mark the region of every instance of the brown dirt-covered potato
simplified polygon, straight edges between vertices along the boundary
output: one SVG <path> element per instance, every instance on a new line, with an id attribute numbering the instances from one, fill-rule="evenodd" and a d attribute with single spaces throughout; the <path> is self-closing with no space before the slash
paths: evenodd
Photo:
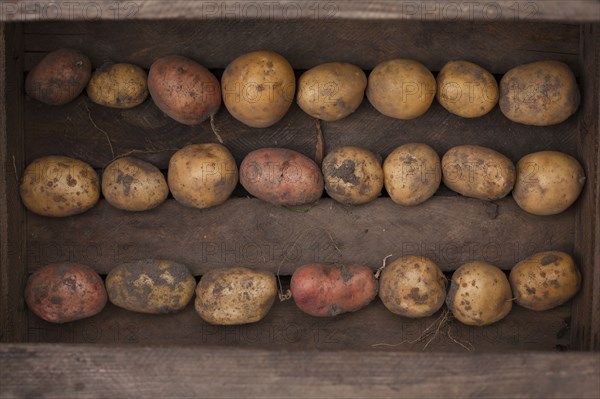
<path id="1" fill-rule="evenodd" d="M 237 325 L 257 322 L 266 316 L 274 303 L 278 292 L 275 275 L 271 272 L 254 270 L 242 267 L 237 267 L 228 269 L 213 269 L 203 275 L 196 289 L 195 309 L 202 319 L 214 325 Z"/>
<path id="2" fill-rule="evenodd" d="M 458 60 L 447 62 L 440 71 L 437 77 L 437 93 L 436 97 L 439 103 L 447 110 L 456 115 L 467 118 L 473 118 L 483 116 L 492 110 L 498 102 L 499 94 L 498 85 L 493 75 L 479 65 L 466 61 Z"/>
<path id="3" fill-rule="evenodd" d="M 523 210 L 536 215 L 552 215 L 561 213 L 571 206 L 578 198 L 583 188 L 586 179 L 584 171 L 580 163 L 574 158 L 566 154 L 555 151 L 541 151 L 524 156 L 516 165 L 517 175 L 513 195 L 516 202 Z"/>
<path id="4" fill-rule="evenodd" d="M 61 263 L 48 265 L 37 270 L 29 277 L 25 289 L 25 300 L 30 310 L 46 321 L 56 323 L 64 323 L 93 316 L 101 312 L 107 301 L 107 294 L 101 277 L 91 268 L 77 263 Z"/>
<path id="5" fill-rule="evenodd" d="M 516 302 L 526 308 L 538 311 L 548 310 L 563 304 L 572 298 L 579 290 L 581 283 L 581 275 L 572 257 L 564 252 L 556 251 L 548 251 L 535 254 L 518 263 L 511 271 L 509 279 Z"/>
<path id="6" fill-rule="evenodd" d="M 303 73 L 298 80 L 298 89 L 297 102 L 301 109 L 312 117 L 327 121 L 338 121 L 353 113 L 360 105 L 364 97 L 367 81 L 365 73 L 355 65 L 345 63 L 334 62 L 319 65 Z"/>
<path id="7" fill-rule="evenodd" d="M 113 206 L 122 210 L 135 211 L 143 211 L 155 208 L 166 200 L 169 190 L 167 183 L 161 171 L 153 165 L 144 161 L 131 157 L 123 157 L 114 161 L 105 168 L 102 177 L 102 193 L 106 200 Z"/>
<path id="8" fill-rule="evenodd" d="M 510 120 L 527 125 L 546 126 L 558 124 L 569 118 L 578 109 L 580 102 L 580 94 L 574 74 L 566 64 L 556 61 L 541 61 L 515 67 L 507 72 L 500 81 L 500 98 L 499 102 L 502 113 Z"/>
<path id="9" fill-rule="evenodd" d="M 442 172 L 440 158 L 433 148 L 425 144 L 417 143 L 409 143 L 396 148 L 386 159 L 383 165 L 384 179 L 385 187 L 391 198 L 395 203 L 406 206 L 411 206 L 421 204 L 434 195 L 440 185 Z"/>
<path id="10" fill-rule="evenodd" d="M 436 94 L 436 82 L 432 73 L 423 65 L 417 61 L 402 59 L 396 59 L 381 63 L 374 68 L 369 77 L 366 94 L 371 104 L 381 113 L 390 117 L 406 120 L 413 119 L 425 114 L 430 107 Z"/>
<path id="11" fill-rule="evenodd" d="M 414 256 L 405 256 L 389 264 L 383 269 L 379 281 L 379 296 L 387 309 L 394 313 L 405 317 L 416 318 L 431 316 L 443 306 L 446 296 L 447 279 L 437 265 L 429 258 Z"/>
<path id="12" fill-rule="evenodd" d="M 244 159 L 240 167 L 240 181 L 244 188 L 253 196 L 276 205 L 289 206 L 297 206 L 310 204 L 315 202 L 322 196 L 324 185 L 322 173 L 316 163 L 307 157 L 295 151 L 281 148 L 264 148 L 249 153 Z"/>
<path id="13" fill-rule="evenodd" d="M 339 147 L 330 152 L 324 159 L 322 166 L 325 184 L 325 188 L 330 197 L 342 203 L 352 205 L 366 204 L 380 196 L 383 185 L 383 172 L 379 158 L 369 150 L 358 147 L 346 146 L 348 147 Z"/>
<path id="14" fill-rule="evenodd" d="M 443 182 L 448 188 L 465 196 L 486 200 L 496 200 L 504 197 L 510 193 L 515 183 L 515 167 L 510 159 L 498 152 L 488 148 L 472 145 L 465 145 L 452 148 L 443 156 L 442 161 Z"/>
<path id="15" fill-rule="evenodd" d="M 271 51 L 255 51 L 241 56 L 234 60 L 226 68 L 221 79 L 224 104 L 231 115 L 238 120 L 251 127 L 260 128 L 269 127 L 281 120 L 288 110 L 295 96 L 296 84 L 295 74 L 290 64 L 283 56 Z"/>
<path id="16" fill-rule="evenodd" d="M 168 185 L 174 198 L 183 205 L 203 209 L 219 205 L 227 200 L 237 185 L 238 179 L 238 170 L 235 160 L 227 148 L 222 145 L 214 143 L 196 144 L 189 145 L 176 152 L 170 160 L 168 174 Z"/>
<path id="17" fill-rule="evenodd" d="M 209 70 L 192 60 L 182 56 L 174 55 L 169 55 L 156 60 L 151 66 L 148 76 L 148 89 L 153 100 L 159 109 L 173 119 L 185 125 L 198 125 L 216 113 L 221 106 L 221 93 L 218 80 Z"/>
<path id="18" fill-rule="evenodd" d="M 152 314 L 162 314 L 175 312 L 186 307 L 193 295 L 196 282 L 189 270 L 183 265 L 172 261 L 149 259 L 119 265 L 110 271 L 106 279 L 106 289 L 111 303 L 125 309 L 136 312 Z"/>
<path id="19" fill-rule="evenodd" d="M 93 73 L 86 89 L 88 96 L 91 101 L 104 106 L 121 109 L 127 109 L 135 107 L 143 103 L 148 96 L 147 81 L 147 74 L 143 69 L 135 65 L 123 63 L 117 64 L 105 64 Z"/>
<path id="20" fill-rule="evenodd" d="M 310 315 L 320 317 L 332 317 L 343 313 L 356 311 L 366 306 L 378 295 L 378 283 L 371 270 L 368 266 L 355 266 L 316 264 L 307 264 L 297 269 L 292 276 L 290 289 L 294 300 L 299 309 Z"/>
<path id="21" fill-rule="evenodd" d="M 508 280 L 502 270 L 497 267 L 485 262 L 470 262 L 459 267 L 452 276 L 450 289 L 446 298 L 446 303 L 456 319 L 465 324 L 469 325 L 482 326 L 492 324 L 504 318 L 512 308 L 512 291 Z"/>
<path id="22" fill-rule="evenodd" d="M 50 105 L 63 105 L 72 101 L 80 95 L 90 80 L 92 64 L 89 58 L 79 51 L 74 49 L 60 49 L 52 52 L 45 56 L 29 73 L 26 78 L 25 87 L 26 93 L 31 97 L 37 100 Z"/>
<path id="23" fill-rule="evenodd" d="M 23 203 L 27 209 L 42 216 L 63 217 L 79 214 L 91 209 L 99 200 L 100 192 L 99 178 L 95 170 L 89 165 L 83 161 L 62 156 L 47 156 L 35 159 L 25 170 L 20 185 L 20 193 Z"/>

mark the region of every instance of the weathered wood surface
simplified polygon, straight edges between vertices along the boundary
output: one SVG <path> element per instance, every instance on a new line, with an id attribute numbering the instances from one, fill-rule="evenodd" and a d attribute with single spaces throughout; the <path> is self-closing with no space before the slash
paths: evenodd
<path id="1" fill-rule="evenodd" d="M 282 302 L 277 301 L 265 319 L 255 324 L 239 326 L 214 326 L 204 322 L 196 313 L 192 304 L 179 313 L 168 315 L 148 315 L 130 312 L 110 304 L 97 316 L 75 322 L 59 325 L 46 322 L 30 312 L 27 338 L 29 343 L 79 343 L 145 345 L 228 345 L 240 348 L 246 347 L 270 349 L 309 350 L 337 350 L 342 349 L 371 350 L 385 353 L 395 351 L 462 352 L 541 351 L 553 351 L 569 347 L 569 333 L 570 303 L 549 311 L 537 312 L 516 306 L 506 318 L 495 324 L 485 327 L 474 327 L 461 324 L 450 315 L 448 324 L 444 323 L 437 336 L 425 334 L 428 327 L 435 332 L 442 310 L 433 316 L 422 319 L 409 319 L 391 314 L 377 298 L 373 303 L 357 312 L 343 315 L 333 318 L 317 318 L 302 313 L 292 301 Z"/>
<path id="2" fill-rule="evenodd" d="M 34 397 L 39 398 L 142 398 L 155 397 L 188 398 L 295 398 L 306 397 L 333 398 L 479 398 L 521 398 L 596 399 L 600 389 L 600 357 L 590 353 L 567 353 L 441 354 L 365 352 L 361 351 L 284 351 L 229 348 L 183 347 L 130 347 L 71 345 L 29 345 L 0 345 L 0 381 L 4 398 Z"/>
<path id="3" fill-rule="evenodd" d="M 28 271 L 33 271 L 49 263 L 60 261 L 75 261 L 90 265 L 102 274 L 108 273 L 116 264 L 137 259 L 162 258 L 178 261 L 188 266 L 194 275 L 200 275 L 210 269 L 243 265 L 277 271 L 289 276 L 302 264 L 313 262 L 344 262 L 369 265 L 376 270 L 385 256 L 420 255 L 430 257 L 445 271 L 453 270 L 467 261 L 484 260 L 509 270 L 515 263 L 537 251 L 554 249 L 572 252 L 574 239 L 574 212 L 570 210 L 550 218 L 531 215 L 519 209 L 511 197 L 493 203 L 457 196 L 435 196 L 420 206 L 404 207 L 395 204 L 387 197 L 359 207 L 348 207 L 329 199 L 323 199 L 314 207 L 298 212 L 249 198 L 231 198 L 222 205 L 205 210 L 186 208 L 172 199 L 150 212 L 138 213 L 117 210 L 104 201 L 86 213 L 68 218 L 48 218 L 28 214 Z"/>
<path id="4" fill-rule="evenodd" d="M 582 65 L 585 65 L 585 76 L 583 83 L 585 92 L 579 124 L 580 133 L 577 137 L 579 149 L 579 157 L 583 162 L 587 175 L 586 185 L 582 194 L 577 212 L 575 250 L 582 273 L 582 290 L 574 303 L 573 310 L 574 314 L 573 321 L 572 339 L 577 348 L 589 350 L 600 350 L 600 110 L 600 100 L 597 93 L 600 93 L 600 25 L 582 25 Z"/>
<path id="5" fill-rule="evenodd" d="M 225 21 L 210 20 L 200 21 L 158 21 L 46 22 L 25 24 L 25 49 L 26 55 L 25 70 L 30 70 L 47 52 L 63 47 L 78 48 L 88 55 L 96 68 L 106 61 L 135 63 L 147 69 L 156 58 L 170 54 L 180 54 L 193 58 L 208 68 L 223 69 L 236 57 L 253 50 L 273 50 L 285 56 L 295 69 L 307 69 L 325 62 L 342 61 L 351 62 L 366 70 L 370 70 L 383 61 L 394 58 L 417 59 L 433 71 L 439 71 L 446 62 L 453 59 L 466 59 L 479 64 L 495 73 L 502 74 L 512 67 L 529 62 L 550 59 L 564 61 L 579 75 L 578 53 L 579 28 L 576 24 L 498 22 L 474 21 L 457 22 L 338 20 L 325 22 L 321 20 L 293 20 L 289 21 L 232 19 Z M 171 2 L 163 4 L 171 7 Z"/>
<path id="6" fill-rule="evenodd" d="M 9 342 L 23 342 L 26 332 L 26 317 L 22 292 L 27 274 L 25 256 L 25 213 L 18 196 L 18 180 L 24 165 L 23 103 L 22 64 L 22 38 L 20 26 L 0 23 L 0 341 Z"/>
<path id="7" fill-rule="evenodd" d="M 170 158 L 176 150 L 188 144 L 217 141 L 208 121 L 196 127 L 182 125 L 164 115 L 150 99 L 140 106 L 130 110 L 116 110 L 94 104 L 82 96 L 72 103 L 61 107 L 51 107 L 26 97 L 25 104 L 25 143 L 27 164 L 40 156 L 58 154 L 79 158 L 98 168 L 106 166 L 113 158 L 105 131 L 110 139 L 116 155 L 129 154 L 146 160 L 166 170 Z M 461 118 L 449 113 L 436 102 L 424 116 L 415 120 L 403 121 L 387 117 L 378 113 L 365 98 L 361 107 L 352 115 L 340 121 L 331 123 L 321 122 L 327 151 L 339 146 L 352 145 L 365 147 L 385 157 L 400 145 L 412 142 L 423 142 L 433 147 L 441 156 L 453 146 L 468 144 L 488 146 L 506 155 L 515 162 L 528 153 L 544 150 L 558 150 L 576 156 L 577 114 L 562 124 L 549 127 L 533 127 L 514 123 L 505 118 L 498 107 L 484 117 L 472 119 Z M 314 159 L 317 139 L 316 121 L 294 104 L 284 118 L 274 126 L 264 129 L 249 128 L 235 119 L 222 107 L 216 118 L 216 124 L 225 143 L 238 163 L 251 151 L 265 147 L 283 147 L 296 150 Z"/>
<path id="8" fill-rule="evenodd" d="M 202 20 L 221 19 L 237 20 L 258 18 L 285 21 L 305 19 L 329 21 L 338 19 L 448 21 L 470 20 L 493 21 L 501 20 L 512 21 L 553 21 L 592 22 L 598 21 L 599 6 L 594 0 L 569 0 L 567 7 L 564 0 L 531 1 L 519 0 L 484 0 L 477 2 L 456 2 L 449 0 L 425 1 L 427 2 L 376 0 L 348 0 L 326 1 L 302 0 L 283 0 L 268 2 L 243 2 L 232 0 L 208 1 L 193 1 L 182 0 L 165 2 L 161 0 L 143 0 L 114 2 L 113 0 L 91 0 L 63 3 L 50 0 L 15 0 L 7 3 L 2 9 L 0 20 L 16 21 L 33 20 L 62 20 L 127 19 L 198 19 Z"/>

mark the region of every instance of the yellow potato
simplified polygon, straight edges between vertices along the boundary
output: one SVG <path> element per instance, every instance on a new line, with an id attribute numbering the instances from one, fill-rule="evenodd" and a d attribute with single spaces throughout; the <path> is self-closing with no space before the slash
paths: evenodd
<path id="1" fill-rule="evenodd" d="M 439 310 L 445 302 L 447 280 L 437 265 L 431 260 L 425 257 L 405 256 L 387 265 L 381 274 L 379 281 L 380 286 L 379 295 L 385 307 L 393 313 L 406 317 L 416 318 L 430 316 Z"/>
<path id="2" fill-rule="evenodd" d="M 22 201 L 26 208 L 35 213 L 43 216 L 64 217 L 82 213 L 90 209 L 98 202 L 100 194 L 99 178 L 95 170 L 89 165 L 83 161 L 63 156 L 45 156 L 35 160 L 25 169 L 20 186 L 20 193 Z"/>
<path id="3" fill-rule="evenodd" d="M 122 264 L 111 270 L 106 279 L 106 289 L 110 301 L 115 305 L 131 311 L 143 313 L 156 314 L 171 313 L 185 308 L 192 298 L 196 284 L 194 277 L 184 265 L 171 261 L 151 259 Z"/>
<path id="4" fill-rule="evenodd" d="M 322 166 L 325 184 L 325 188 L 330 197 L 342 203 L 352 205 L 357 205 L 367 203 L 377 198 L 381 193 L 383 185 L 383 172 L 380 161 L 377 156 L 367 149 L 349 146 L 347 147 L 339 147 L 330 152 L 324 159 Z"/>
<path id="5" fill-rule="evenodd" d="M 504 115 L 512 121 L 528 125 L 545 126 L 558 124 L 569 118 L 578 109 L 580 102 L 580 94 L 574 74 L 566 64 L 556 61 L 541 61 L 515 67 L 507 72 L 500 81 L 500 108 Z"/>
<path id="6" fill-rule="evenodd" d="M 119 64 L 106 64 L 93 73 L 87 87 L 87 93 L 91 101 L 104 106 L 115 108 L 126 109 L 135 107 L 143 103 L 148 96 L 147 79 L 147 74 L 143 69 L 135 65 L 129 64 L 121 63 Z"/>
<path id="7" fill-rule="evenodd" d="M 441 165 L 439 156 L 432 148 L 425 144 L 415 143 L 409 143 L 401 146 L 395 149 L 386 159 L 383 165 L 385 187 L 392 200 L 396 203 L 401 205 L 408 206 L 417 205 L 425 201 L 435 194 L 441 182 Z"/>
<path id="8" fill-rule="evenodd" d="M 275 275 L 270 272 L 253 270 L 241 267 L 226 269 L 213 269 L 203 275 L 196 289 L 195 309 L 202 319 L 212 324 L 219 325 L 233 325 L 253 323 L 263 319 L 268 313 L 274 302 L 278 292 Z"/>
<path id="9" fill-rule="evenodd" d="M 322 64 L 315 67 L 302 74 L 298 82 L 298 89 L 297 102 L 301 109 L 311 116 L 326 121 L 335 121 L 343 119 L 355 111 L 360 105 L 364 97 L 367 81 L 365 73 L 355 65 L 337 62 Z"/>
<path id="10" fill-rule="evenodd" d="M 281 120 L 288 110 L 295 96 L 296 84 L 294 72 L 288 61 L 279 54 L 269 51 L 256 51 L 240 56 L 229 64 L 223 73 L 221 85 L 224 104 L 231 115 L 243 123 L 251 127 L 260 128 L 269 127 Z"/>
<path id="11" fill-rule="evenodd" d="M 582 167 L 576 159 L 566 154 L 555 151 L 541 151 L 524 156 L 517 164 L 517 176 L 513 193 L 513 197 L 517 203 L 523 210 L 536 215 L 552 215 L 561 213 L 570 207 L 578 198 L 583 188 L 586 178 Z"/>
<path id="12" fill-rule="evenodd" d="M 169 190 L 165 178 L 159 169 L 153 165 L 138 159 L 130 157 L 124 157 L 116 160 L 106 167 L 103 173 L 102 180 L 102 193 L 106 200 L 112 205 L 117 208 L 130 211 L 145 211 L 156 207 L 164 202 L 168 196 Z"/>
<path id="13" fill-rule="evenodd" d="M 493 75 L 482 67 L 473 63 L 466 61 L 457 60 L 448 62 L 440 71 L 437 77 L 437 93 L 436 97 L 439 103 L 447 110 L 456 115 L 467 118 L 471 118 L 483 116 L 492 110 L 498 102 L 499 93 L 498 85 Z"/>
<path id="14" fill-rule="evenodd" d="M 238 170 L 235 160 L 227 148 L 220 144 L 210 143 L 208 144 L 195 144 L 189 145 L 176 152 L 170 160 L 168 174 L 168 184 L 174 198 L 183 205 L 203 209 L 221 204 L 228 199 L 238 182 Z"/>
<path id="15" fill-rule="evenodd" d="M 535 254 L 520 262 L 512 269 L 509 278 L 516 301 L 521 306 L 538 311 L 548 310 L 563 304 L 573 297 L 579 290 L 581 283 L 581 275 L 572 257 L 564 252 L 556 251 L 549 251 Z"/>
<path id="16" fill-rule="evenodd" d="M 491 201 L 502 198 L 509 194 L 515 183 L 515 167 L 510 159 L 496 151 L 488 148 L 472 145 L 464 145 L 452 148 L 442 157 L 443 182 L 448 188 L 465 196 Z"/>
<path id="17" fill-rule="evenodd" d="M 402 59 L 396 59 L 381 63 L 374 68 L 368 79 L 367 96 L 371 104 L 382 114 L 395 118 L 406 120 L 417 118 L 427 112 L 431 105 L 436 93 L 436 82 L 432 73 L 423 65 L 417 61 Z"/>
<path id="18" fill-rule="evenodd" d="M 512 308 L 512 294 L 510 284 L 503 271 L 493 265 L 483 262 L 472 262 L 460 266 L 454 273 L 451 280 L 451 286 L 446 299 L 446 303 L 456 319 L 465 324 L 469 325 L 482 326 L 492 324 L 506 317 Z"/>

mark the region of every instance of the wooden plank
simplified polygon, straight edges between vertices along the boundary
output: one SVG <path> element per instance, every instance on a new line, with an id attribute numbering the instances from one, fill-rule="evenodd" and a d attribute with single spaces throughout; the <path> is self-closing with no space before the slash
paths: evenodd
<path id="1" fill-rule="evenodd" d="M 489 327 L 476 327 L 463 325 L 451 317 L 436 336 L 426 336 L 420 341 L 416 342 L 432 324 L 434 332 L 437 327 L 436 320 L 442 316 L 442 311 L 431 317 L 420 319 L 410 319 L 392 315 L 378 299 L 368 306 L 355 313 L 341 315 L 334 318 L 316 318 L 305 314 L 298 309 L 292 301 L 276 302 L 267 317 L 258 323 L 240 326 L 214 326 L 204 322 L 196 313 L 192 304 L 179 313 L 168 315 L 148 315 L 129 312 L 110 304 L 97 316 L 75 322 L 59 325 L 46 322 L 30 313 L 27 343 L 71 343 L 115 344 L 156 346 L 167 344 L 172 345 L 235 346 L 239 348 L 251 348 L 301 350 L 338 350 L 342 349 L 371 350 L 383 353 L 398 351 L 456 352 L 549 351 L 567 348 L 569 344 L 569 333 L 570 303 L 546 312 L 535 312 L 515 305 L 508 317 Z M 448 331 L 456 343 L 447 336 Z"/>
<path id="2" fill-rule="evenodd" d="M 241 265 L 266 269 L 290 276 L 299 265 L 314 262 L 346 262 L 369 265 L 376 270 L 385 256 L 420 255 L 430 257 L 445 271 L 453 270 L 463 263 L 474 260 L 485 260 L 508 270 L 517 262 L 534 252 L 553 249 L 573 252 L 575 214 L 570 210 L 550 218 L 531 215 L 521 210 L 510 197 L 493 203 L 457 196 L 435 196 L 420 206 L 404 207 L 395 204 L 388 198 L 381 198 L 363 206 L 349 207 L 324 198 L 315 206 L 305 211 L 294 211 L 249 198 L 231 198 L 222 205 L 206 210 L 187 208 L 172 200 L 149 212 L 136 213 L 117 210 L 104 201 L 86 213 L 70 218 L 47 218 L 29 214 L 28 219 L 28 268 L 31 272 L 49 263 L 61 261 L 75 261 L 87 264 L 105 275 L 118 263 L 145 258 L 163 258 L 178 261 L 188 266 L 194 275 L 200 275 L 213 268 L 223 268 Z"/>
<path id="3" fill-rule="evenodd" d="M 22 30 L 20 24 L 8 24 L 0 23 L 0 341 L 9 342 L 19 342 L 24 340 L 27 326 L 22 292 L 27 274 L 25 255 L 25 213 L 19 199 L 18 188 L 18 180 L 24 165 L 23 103 L 22 60 Z"/>
<path id="4" fill-rule="evenodd" d="M 409 58 L 418 60 L 434 71 L 439 71 L 446 62 L 453 59 L 468 59 L 500 75 L 518 64 L 549 59 L 564 61 L 579 75 L 578 52 L 579 29 L 577 25 L 549 23 L 536 24 L 507 22 L 495 23 L 471 21 L 460 22 L 337 20 L 325 23 L 319 20 L 291 20 L 284 24 L 275 20 L 246 20 L 235 19 L 224 21 L 219 20 L 193 21 L 152 21 L 50 22 L 26 24 L 27 33 L 25 38 L 26 70 L 31 69 L 45 53 L 63 47 L 78 48 L 89 56 L 96 67 L 108 61 L 135 63 L 147 69 L 156 58 L 169 54 L 187 55 L 210 69 L 224 69 L 234 58 L 249 51 L 266 49 L 276 51 L 288 59 L 295 69 L 307 69 L 325 62 L 342 61 L 351 62 L 366 70 L 371 70 L 380 62 L 394 58 Z"/>
<path id="5" fill-rule="evenodd" d="M 577 136 L 580 156 L 587 174 L 587 180 L 577 212 L 577 224 L 575 244 L 575 252 L 578 258 L 582 273 L 583 284 L 581 291 L 574 302 L 572 340 L 579 349 L 592 350 L 600 350 L 600 100 L 597 93 L 600 93 L 600 24 L 582 26 L 582 65 L 586 65 L 583 83 L 585 90 L 579 126 L 581 133 Z"/>
<path id="6" fill-rule="evenodd" d="M 38 397 L 85 398 L 145 398 L 149 397 L 192 398 L 298 398 L 302 397 L 327 398 L 466 398 L 528 398 L 597 399 L 600 386 L 600 358 L 594 353 L 559 353 L 433 354 L 411 353 L 404 354 L 356 351 L 290 351 L 194 347 L 128 347 L 76 345 L 31 345 L 4 345 L 0 347 L 0 356 L 3 366 L 0 370 L 0 381 L 5 398 Z"/>
<path id="7" fill-rule="evenodd" d="M 183 0 L 171 1 L 167 4 L 160 0 L 140 0 L 129 2 L 115 2 L 111 0 L 80 1 L 71 3 L 64 3 L 51 0 L 17 0 L 6 3 L 1 9 L 0 20 L 17 21 L 60 20 L 90 20 L 101 19 L 105 20 L 128 19 L 198 19 L 202 20 L 221 19 L 237 20 L 258 18 L 283 21 L 293 21 L 299 19 L 309 19 L 329 21 L 339 19 L 452 21 L 467 20 L 498 21 L 556 21 L 591 22 L 598 21 L 598 4 L 593 0 L 570 0 L 567 8 L 563 0 L 530 1 L 520 0 L 484 0 L 477 2 L 456 2 L 449 0 L 425 1 L 427 2 L 377 0 L 327 1 L 301 0 L 281 0 L 269 2 L 241 2 L 233 0 L 194 2 Z"/>
<path id="8" fill-rule="evenodd" d="M 82 96 L 72 103 L 61 107 L 51 107 L 29 98 L 25 100 L 26 160 L 27 164 L 39 156 L 60 154 L 82 159 L 97 168 L 103 168 L 113 157 L 106 136 L 101 130 L 105 131 L 110 138 L 115 154 L 132 154 L 155 164 L 165 170 L 174 151 L 189 143 L 216 142 L 215 137 L 208 122 L 195 127 L 184 126 L 165 116 L 150 99 L 140 106 L 131 110 L 116 110 L 94 104 Z M 355 145 L 365 147 L 385 157 L 397 147 L 408 142 L 423 142 L 429 144 L 441 155 L 451 147 L 468 143 L 491 147 L 504 154 L 515 162 L 528 153 L 543 150 L 558 150 L 576 156 L 577 114 L 562 124 L 548 127 L 526 126 L 512 122 L 503 116 L 498 107 L 484 117 L 472 119 L 461 118 L 449 113 L 436 102 L 424 116 L 415 120 L 403 121 L 387 117 L 378 113 L 365 98 L 359 109 L 349 117 L 337 122 L 322 123 L 327 150 L 344 145 Z M 227 146 L 238 163 L 251 151 L 265 147 L 287 147 L 314 158 L 317 138 L 315 121 L 294 104 L 283 120 L 272 127 L 264 129 L 249 128 L 233 118 L 223 107 L 216 117 L 216 124 Z"/>

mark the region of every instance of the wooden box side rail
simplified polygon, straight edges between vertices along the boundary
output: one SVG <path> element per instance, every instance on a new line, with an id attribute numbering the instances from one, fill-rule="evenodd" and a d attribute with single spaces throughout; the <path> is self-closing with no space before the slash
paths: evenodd
<path id="1" fill-rule="evenodd" d="M 109 346 L 11 344 L 0 346 L 0 383 L 4 397 L 114 398 L 119 397 L 137 398 L 160 397 L 196 398 L 200 397 L 245 398 L 319 397 L 336 398 L 376 398 L 405 397 L 450 398 L 471 397 L 486 398 L 517 397 L 575 399 L 596 399 L 600 388 L 600 358 L 594 353 L 555 353 L 460 354 L 390 353 L 354 351 L 275 351 L 221 347 L 149 347 L 133 348 Z"/>
<path id="2" fill-rule="evenodd" d="M 23 92 L 22 72 L 23 68 L 22 25 L 18 24 L 10 24 L 0 23 L 0 342 L 20 342 L 25 339 L 27 316 L 22 294 L 27 275 L 25 256 L 25 212 L 18 195 L 18 180 L 24 167 Z"/>
<path id="3" fill-rule="evenodd" d="M 291 20 L 312 19 L 328 21 L 337 19 L 454 21 L 475 20 L 489 21 L 497 20 L 594 22 L 598 20 L 598 3 L 593 0 L 570 0 L 567 7 L 562 0 L 533 1 L 495 0 L 484 0 L 477 2 L 453 2 L 449 0 L 426 1 L 350 0 L 318 1 L 310 0 L 283 0 L 264 2 L 253 2 L 249 5 L 242 1 L 226 0 L 197 2 L 186 0 L 171 1 L 167 2 L 160 0 L 138 0 L 127 2 L 116 2 L 112 0 L 91 0 L 63 3 L 50 0 L 12 0 L 3 5 L 0 20 L 17 21 L 33 20 L 148 19 L 198 19 L 202 20 L 219 19 L 260 19 Z"/>
<path id="4" fill-rule="evenodd" d="M 582 159 L 587 173 L 587 181 L 577 212 L 575 247 L 575 252 L 579 257 L 578 261 L 582 268 L 583 284 L 580 294 L 573 304 L 573 314 L 572 341 L 575 348 L 587 350 L 600 350 L 600 111 L 600 38 L 600 24 L 581 26 L 581 63 L 586 67 L 583 82 L 584 95 L 582 105 L 582 114 L 579 120 L 579 126 L 578 145 L 580 154 L 578 158 Z"/>

